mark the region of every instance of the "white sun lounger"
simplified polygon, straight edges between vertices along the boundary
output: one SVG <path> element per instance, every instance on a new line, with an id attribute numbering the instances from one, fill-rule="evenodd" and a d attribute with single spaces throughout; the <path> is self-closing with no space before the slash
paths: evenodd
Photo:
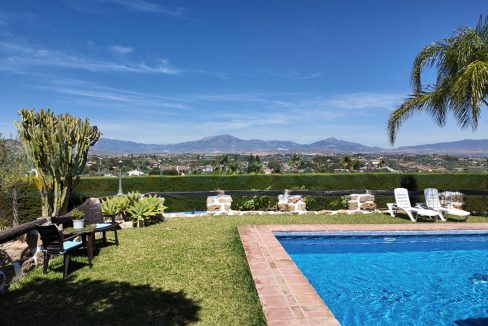
<path id="1" fill-rule="evenodd" d="M 446 207 L 442 207 L 440 202 L 438 190 L 434 188 L 426 188 L 424 190 L 425 202 L 429 209 L 437 210 L 443 217 L 443 213 L 456 216 L 461 217 L 465 219 L 470 215 L 470 212 L 464 210 Z"/>
<path id="2" fill-rule="evenodd" d="M 416 222 L 418 216 L 422 216 L 432 218 L 438 216 L 442 221 L 446 221 L 442 214 L 435 210 L 418 207 L 412 207 L 410 201 L 409 197 L 408 190 L 404 188 L 395 188 L 394 191 L 395 199 L 395 203 L 389 203 L 387 204 L 390 215 L 394 217 L 397 211 L 401 210 L 405 212 L 411 220 L 412 222 Z"/>

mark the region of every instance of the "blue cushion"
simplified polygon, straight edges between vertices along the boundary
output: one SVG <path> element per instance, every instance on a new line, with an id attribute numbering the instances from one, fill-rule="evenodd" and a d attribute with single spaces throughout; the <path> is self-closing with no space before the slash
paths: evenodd
<path id="1" fill-rule="evenodd" d="M 96 225 L 96 229 L 101 228 L 103 228 L 111 226 L 113 224 L 107 223 L 97 223 Z"/>
<path id="2" fill-rule="evenodd" d="M 82 246 L 82 242 L 72 241 L 66 241 L 63 243 L 63 247 L 65 251 L 66 251 L 78 248 Z"/>

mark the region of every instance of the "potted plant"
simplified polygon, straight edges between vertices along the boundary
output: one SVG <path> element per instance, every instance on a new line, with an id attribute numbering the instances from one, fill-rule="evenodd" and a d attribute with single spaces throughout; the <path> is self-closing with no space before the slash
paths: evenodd
<path id="1" fill-rule="evenodd" d="M 73 228 L 76 229 L 80 229 L 84 228 L 84 220 L 85 212 L 75 209 L 70 214 L 70 216 L 73 220 Z"/>

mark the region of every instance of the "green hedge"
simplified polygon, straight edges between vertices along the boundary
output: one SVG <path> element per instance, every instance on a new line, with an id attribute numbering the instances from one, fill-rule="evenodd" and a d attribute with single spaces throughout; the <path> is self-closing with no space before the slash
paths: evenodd
<path id="1" fill-rule="evenodd" d="M 151 192 L 173 192 L 196 191 L 229 190 L 276 189 L 274 190 L 291 189 L 324 190 L 366 189 L 375 190 L 384 190 L 393 189 L 400 186 L 405 178 L 405 174 L 380 173 L 352 173 L 348 174 L 293 174 L 281 175 L 277 174 L 267 175 L 234 175 L 230 176 L 214 175 L 162 176 L 123 177 L 123 191 L 138 191 L 142 193 Z M 466 190 L 488 190 L 488 174 L 414 174 L 406 176 L 412 176 L 416 181 L 416 185 L 420 190 L 429 187 L 435 187 L 439 189 Z M 118 179 L 105 177 L 88 177 L 81 179 L 75 190 L 78 193 L 91 196 L 107 196 L 115 194 L 118 188 Z"/>
<path id="2" fill-rule="evenodd" d="M 18 190 L 18 197 L 19 217 L 20 223 L 24 223 L 35 219 L 41 216 L 41 201 L 39 192 L 33 187 L 24 187 Z M 12 226 L 12 198 L 10 193 L 0 192 L 0 225 L 7 226 Z"/>
<path id="3" fill-rule="evenodd" d="M 388 190 L 403 186 L 420 190 L 429 187 L 433 187 L 443 190 L 488 190 L 488 174 L 403 174 L 381 173 L 352 173 L 348 174 L 312 174 L 234 175 L 230 176 L 220 175 L 161 176 L 123 177 L 123 186 L 124 192 L 130 191 L 149 192 L 172 192 L 224 190 L 259 190 L 270 189 L 275 190 L 292 189 L 321 190 L 346 190 L 353 189 Z M 75 189 L 76 193 L 88 197 L 100 197 L 114 195 L 118 189 L 118 178 L 90 177 L 81 179 L 79 184 Z M 192 198 L 184 199 L 168 198 L 166 202 L 169 211 L 183 211 L 206 210 L 205 198 Z M 309 205 L 309 209 L 313 210 L 338 208 L 337 198 L 319 197 L 314 196 Z M 466 201 L 468 209 L 479 210 L 483 207 L 487 207 L 485 199 L 480 197 L 469 197 Z M 391 202 L 393 197 L 378 197 L 378 207 L 386 207 L 386 202 Z M 233 208 L 237 207 L 247 198 L 234 198 Z M 412 199 L 420 202 L 424 198 Z"/>
<path id="4" fill-rule="evenodd" d="M 322 190 L 340 190 L 357 189 L 386 190 L 407 185 L 421 190 L 427 187 L 435 187 L 441 190 L 488 190 L 488 174 L 413 174 L 409 175 L 385 173 L 353 173 L 349 174 L 330 174 L 244 175 L 227 176 L 217 175 L 163 176 L 123 177 L 123 191 L 138 191 L 142 193 L 163 191 L 168 192 L 227 190 L 235 190 L 272 189 L 276 190 L 291 189 Z M 118 179 L 105 177 L 89 177 L 81 179 L 79 184 L 75 188 L 70 200 L 70 207 L 76 206 L 88 197 L 102 197 L 116 194 L 118 187 Z M 19 193 L 19 205 L 21 222 L 32 220 L 41 215 L 40 195 L 34 187 L 25 187 Z M 166 198 L 167 211 L 189 211 L 206 209 L 206 198 Z M 312 196 L 308 201 L 308 209 L 312 210 L 329 209 L 338 209 L 338 197 L 328 197 Z M 10 225 L 12 220 L 11 205 L 11 196 L 7 193 L 0 193 L 0 224 Z M 488 211 L 488 198 L 483 196 L 468 196 L 466 200 L 466 206 L 468 210 Z M 385 196 L 377 196 L 378 207 L 386 207 L 386 202 L 391 202 L 394 198 Z M 234 198 L 233 209 L 237 208 L 249 197 Z M 411 202 L 420 202 L 424 199 L 419 197 Z"/>

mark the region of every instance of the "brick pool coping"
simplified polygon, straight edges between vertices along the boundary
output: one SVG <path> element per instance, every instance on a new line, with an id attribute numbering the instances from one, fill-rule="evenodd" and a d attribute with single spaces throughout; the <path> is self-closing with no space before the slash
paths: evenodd
<path id="1" fill-rule="evenodd" d="M 488 230 L 488 223 L 453 223 L 437 224 L 366 224 L 324 225 L 320 224 L 312 225 L 238 225 L 238 230 L 250 269 L 268 326 L 289 325 L 340 325 L 323 301 L 275 237 L 273 232 L 298 232 L 303 231 L 307 232 L 348 231 L 436 231 L 459 230 Z"/>

